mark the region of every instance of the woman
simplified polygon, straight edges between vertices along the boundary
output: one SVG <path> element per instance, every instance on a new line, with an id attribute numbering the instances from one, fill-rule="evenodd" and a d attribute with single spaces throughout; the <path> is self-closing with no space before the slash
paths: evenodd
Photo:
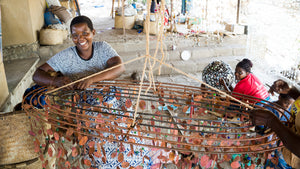
<path id="1" fill-rule="evenodd" d="M 91 21 L 88 17 L 84 16 L 78 16 L 73 19 L 70 26 L 72 40 L 75 45 L 64 50 L 55 55 L 37 69 L 33 76 L 33 79 L 36 84 L 44 86 L 49 86 L 60 87 L 67 84 L 71 82 L 114 66 L 122 63 L 122 61 L 115 50 L 108 44 L 105 42 L 93 42 L 93 38 L 95 34 L 95 30 Z M 92 77 L 77 83 L 73 86 L 69 86 L 68 88 L 84 89 L 88 87 L 94 82 L 105 80 L 108 80 L 116 78 L 123 73 L 125 69 L 123 65 L 118 67 L 101 74 Z M 61 72 L 63 76 L 52 76 L 47 72 Z"/>
<path id="2" fill-rule="evenodd" d="M 251 73 L 251 69 L 253 65 L 251 61 L 248 59 L 244 59 L 236 65 L 235 74 L 236 80 L 240 81 L 238 82 L 233 90 L 234 93 L 238 93 L 249 96 L 256 97 L 262 100 L 268 100 L 270 99 L 268 91 L 257 77 Z M 232 86 L 228 87 L 222 78 L 221 80 L 220 78 L 220 83 L 224 85 L 225 89 L 228 91 L 232 91 Z M 251 101 L 249 102 L 253 102 L 255 101 Z M 259 101 L 261 100 L 256 100 Z"/>
<path id="3" fill-rule="evenodd" d="M 72 40 L 76 46 L 65 49 L 51 58 L 44 64 L 39 67 L 34 74 L 33 79 L 38 85 L 60 87 L 82 78 L 93 74 L 117 65 L 122 64 L 122 60 L 111 46 L 105 42 L 93 42 L 93 38 L 95 33 L 91 20 L 85 16 L 77 16 L 71 21 L 70 28 Z M 102 140 L 95 137 L 90 137 L 84 147 L 88 150 L 82 149 L 83 153 L 83 158 L 92 162 L 92 167 L 99 168 L 114 168 L 121 167 L 121 163 L 118 161 L 118 157 L 112 157 L 111 153 L 120 150 L 117 143 Z M 94 92 L 100 95 L 103 91 L 100 89 L 89 89 L 89 86 L 93 83 L 98 81 L 114 79 L 124 72 L 125 69 L 123 65 L 89 78 L 67 87 L 69 89 L 87 89 L 80 91 L 81 94 Z M 99 106 L 105 103 L 112 104 L 114 109 L 119 109 L 124 104 L 122 99 L 118 101 L 114 95 L 117 89 L 112 86 L 111 93 L 107 96 L 103 96 L 103 101 L 96 100 L 92 95 L 86 94 L 87 98 L 82 99 L 83 95 L 80 95 L 80 103 L 88 104 L 92 106 Z M 124 159 L 132 166 L 136 166 L 143 163 L 142 158 L 144 157 L 140 154 L 132 154 L 133 157 L 125 155 Z M 88 153 L 90 148 L 96 152 L 103 151 L 107 154 L 107 159 L 103 161 L 102 159 Z M 89 146 L 90 141 L 98 143 L 103 142 L 103 149 L 99 150 L 96 143 L 94 147 Z M 99 112 L 89 110 L 84 112 L 91 117 L 97 117 Z M 61 72 L 62 76 L 52 76 L 48 72 Z M 124 152 L 128 154 L 128 145 L 124 145 L 125 149 Z M 102 133 L 106 138 L 110 135 L 107 133 Z M 142 155 L 145 155 L 149 152 L 145 150 Z M 136 142 L 141 143 L 141 140 L 136 140 Z M 144 168 L 148 168 L 145 162 Z M 135 145 L 134 149 L 140 148 Z M 120 114 L 125 112 L 114 112 Z M 81 125 L 86 125 L 83 121 Z M 96 119 L 90 118 L 91 121 Z"/>

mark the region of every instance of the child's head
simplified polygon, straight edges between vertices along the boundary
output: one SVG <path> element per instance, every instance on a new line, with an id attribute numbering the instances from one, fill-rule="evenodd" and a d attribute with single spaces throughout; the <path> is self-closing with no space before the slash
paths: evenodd
<path id="1" fill-rule="evenodd" d="M 299 87 L 294 86 L 290 88 L 287 94 L 292 97 L 292 98 L 296 100 L 296 98 L 297 100 L 299 96 L 300 98 L 300 91 Z"/>
<path id="2" fill-rule="evenodd" d="M 292 97 L 287 94 L 281 94 L 280 93 L 279 98 L 277 102 L 277 104 L 281 106 L 285 109 L 288 109 L 290 107 L 294 100 Z"/>
<path id="3" fill-rule="evenodd" d="M 82 15 L 83 16 L 76 16 L 76 17 L 72 19 L 70 26 L 71 33 L 72 35 L 72 27 L 77 24 L 84 23 L 86 23 L 88 27 L 90 30 L 91 31 L 93 31 L 94 30 L 92 21 L 87 17 Z"/>
<path id="4" fill-rule="evenodd" d="M 248 59 L 244 59 L 241 61 L 236 65 L 235 74 L 237 80 L 241 80 L 245 78 L 250 72 L 251 74 L 251 69 L 253 65 L 251 61 Z"/>

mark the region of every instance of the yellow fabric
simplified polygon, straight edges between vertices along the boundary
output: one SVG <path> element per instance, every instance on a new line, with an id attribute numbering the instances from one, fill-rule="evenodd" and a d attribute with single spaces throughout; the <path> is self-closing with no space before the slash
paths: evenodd
<path id="1" fill-rule="evenodd" d="M 300 157 L 299 159 L 296 155 L 292 154 L 292 162 L 291 160 L 292 166 L 293 168 L 300 169 Z M 300 135 L 300 113 L 298 113 L 299 114 L 296 114 L 295 124 L 296 128 L 297 134 Z M 297 99 L 298 103 L 300 103 L 300 98 Z M 298 112 L 300 111 L 300 109 L 298 106 Z"/>
<path id="2" fill-rule="evenodd" d="M 300 112 L 300 97 L 298 97 L 298 98 L 293 104 L 291 109 L 292 117 L 295 116 L 295 125 L 296 133 L 300 135 L 300 113 L 297 112 Z M 299 169 L 300 169 L 300 158 L 293 154 L 288 150 L 284 148 L 282 152 L 285 160 L 288 164 L 294 168 Z"/>
<path id="3" fill-rule="evenodd" d="M 300 110 L 300 97 L 298 97 L 296 101 L 295 99 L 295 101 L 291 107 L 291 113 L 293 116 L 297 114 Z"/>

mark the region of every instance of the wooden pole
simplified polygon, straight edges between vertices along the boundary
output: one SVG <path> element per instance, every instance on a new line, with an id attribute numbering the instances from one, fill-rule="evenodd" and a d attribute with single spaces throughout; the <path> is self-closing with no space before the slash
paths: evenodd
<path id="1" fill-rule="evenodd" d="M 115 0 L 112 0 L 112 6 L 111 15 L 113 19 L 114 17 L 114 6 Z"/>
<path id="2" fill-rule="evenodd" d="M 123 35 L 125 35 L 125 19 L 124 10 L 124 6 L 125 0 L 122 0 L 122 13 L 123 27 Z"/>
<path id="3" fill-rule="evenodd" d="M 240 11 L 239 13 L 240 9 L 240 0 L 238 0 L 237 5 L 237 14 L 236 23 L 239 24 L 239 15 Z"/>
<path id="4" fill-rule="evenodd" d="M 170 24 L 170 31 L 173 32 L 173 25 L 174 27 L 173 23 L 174 25 L 173 20 L 173 0 L 171 0 L 171 10 L 170 15 L 171 19 Z"/>

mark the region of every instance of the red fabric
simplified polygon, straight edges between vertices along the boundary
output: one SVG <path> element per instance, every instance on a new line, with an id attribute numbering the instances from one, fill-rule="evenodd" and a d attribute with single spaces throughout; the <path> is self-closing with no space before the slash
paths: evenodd
<path id="1" fill-rule="evenodd" d="M 257 77 L 250 73 L 249 75 L 248 75 L 243 79 L 238 82 L 233 91 L 233 92 L 240 93 L 242 94 L 251 96 L 263 99 L 266 99 L 269 95 L 268 91 L 267 90 Z"/>

